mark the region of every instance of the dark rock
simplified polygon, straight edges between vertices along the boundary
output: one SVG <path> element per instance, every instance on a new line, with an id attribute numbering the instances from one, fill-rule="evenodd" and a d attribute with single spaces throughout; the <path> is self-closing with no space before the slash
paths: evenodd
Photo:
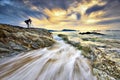
<path id="1" fill-rule="evenodd" d="M 4 43 L 0 42 L 0 47 L 4 48 L 8 48 L 9 50 L 9 46 L 5 45 Z"/>
<path id="2" fill-rule="evenodd" d="M 39 42 L 33 42 L 31 45 L 32 48 L 34 49 L 38 49 L 39 48 L 43 45 L 45 44 L 39 44 L 42 42 L 38 43 Z M 41 46 L 40 47 L 40 45 L 41 45 Z"/>
<path id="3" fill-rule="evenodd" d="M 1 29 L 0 32 L 0 36 L 4 38 L 5 38 L 10 34 L 6 31 Z"/>
<path id="4" fill-rule="evenodd" d="M 10 50 L 5 48 L 0 48 L 0 53 L 10 52 Z"/>
<path id="5" fill-rule="evenodd" d="M 68 29 L 64 29 L 61 31 L 75 31 L 77 30 Z"/>
<path id="6" fill-rule="evenodd" d="M 82 32 L 78 33 L 82 35 L 89 34 L 100 35 L 105 35 L 105 34 L 94 32 L 88 32 L 80 33 Z"/>
<path id="7" fill-rule="evenodd" d="M 59 34 L 57 35 L 63 39 L 63 40 L 68 41 L 68 36 L 63 34 Z"/>

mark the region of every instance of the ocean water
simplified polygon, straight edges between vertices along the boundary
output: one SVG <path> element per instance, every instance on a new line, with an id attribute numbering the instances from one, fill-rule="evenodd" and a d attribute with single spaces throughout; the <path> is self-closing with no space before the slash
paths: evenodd
<path id="1" fill-rule="evenodd" d="M 120 30 L 103 30 L 99 31 L 95 31 L 95 32 L 103 34 L 106 34 L 104 35 L 99 35 L 91 34 L 83 35 L 84 36 L 87 36 L 90 37 L 88 36 L 92 37 L 90 36 L 94 37 L 98 37 L 108 39 L 112 39 L 116 40 L 114 39 L 119 40 L 120 38 Z M 53 34 L 65 34 L 70 36 L 83 36 L 81 35 L 79 34 L 81 31 L 58 31 L 60 32 L 53 32 Z M 94 31 L 90 31 L 88 32 L 92 32 Z M 86 31 L 82 31 L 83 32 L 84 32 Z"/>
<path id="2" fill-rule="evenodd" d="M 102 51 L 109 53 L 110 54 L 114 53 L 119 54 L 120 57 L 120 31 L 118 30 L 108 30 L 104 31 L 96 31 L 99 33 L 105 34 L 103 35 L 89 34 L 82 35 L 78 33 L 80 33 L 80 31 L 67 31 L 55 32 L 53 33 L 54 35 L 63 34 L 67 35 L 69 40 L 72 41 L 80 43 L 81 45 L 92 46 L 97 46 L 95 47 L 102 49 L 100 48 L 105 49 Z"/>
<path id="3" fill-rule="evenodd" d="M 108 30 L 104 31 L 101 31 L 99 32 L 105 34 L 103 37 L 111 39 L 115 39 L 119 40 L 120 38 L 120 30 Z"/>

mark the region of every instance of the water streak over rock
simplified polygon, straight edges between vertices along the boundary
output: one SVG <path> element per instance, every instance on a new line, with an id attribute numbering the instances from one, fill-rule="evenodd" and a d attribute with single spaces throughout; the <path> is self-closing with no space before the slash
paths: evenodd
<path id="1" fill-rule="evenodd" d="M 87 59 L 86 59 L 81 55 L 81 51 L 80 51 L 76 49 L 70 45 L 67 44 L 62 41 L 58 38 L 56 38 L 60 40 L 54 45 L 50 47 L 36 50 L 29 52 L 20 54 L 15 57 L 14 57 L 9 60 L 5 61 L 5 62 L 0 64 L 0 80 L 97 80 L 97 79 L 92 73 L 91 68 Z"/>

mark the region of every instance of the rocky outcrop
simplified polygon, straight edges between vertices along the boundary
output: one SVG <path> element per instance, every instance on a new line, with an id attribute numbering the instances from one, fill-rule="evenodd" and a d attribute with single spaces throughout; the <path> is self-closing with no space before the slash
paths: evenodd
<path id="1" fill-rule="evenodd" d="M 45 29 L 35 28 L 25 28 L 17 26 L 13 26 L 4 24 L 0 24 L 0 57 L 9 56 L 20 53 L 22 52 L 36 49 L 50 46 L 54 43 L 56 42 L 52 39 L 52 34 Z"/>
<path id="2" fill-rule="evenodd" d="M 112 40 L 108 40 L 93 38 L 81 38 L 81 40 L 86 41 L 90 41 L 96 43 L 94 42 L 99 42 L 99 44 L 105 44 L 103 45 L 94 45 L 92 44 L 88 45 L 87 43 L 87 45 L 73 41 L 69 40 L 70 39 L 66 36 L 68 35 L 60 34 L 58 36 L 62 37 L 63 40 L 65 40 L 65 42 L 70 44 L 78 49 L 80 49 L 82 52 L 82 56 L 83 54 L 85 58 L 86 57 L 90 62 L 93 69 L 93 73 L 98 77 L 98 80 L 119 80 L 120 78 L 120 41 Z"/>
<path id="3" fill-rule="evenodd" d="M 78 33 L 82 35 L 89 34 L 100 35 L 105 35 L 105 34 L 94 32 L 86 32 L 80 33 L 82 32 Z"/>

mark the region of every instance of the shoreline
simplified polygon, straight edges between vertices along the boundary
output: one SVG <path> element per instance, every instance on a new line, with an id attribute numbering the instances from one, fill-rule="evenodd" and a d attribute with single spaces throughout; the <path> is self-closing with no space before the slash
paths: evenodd
<path id="1" fill-rule="evenodd" d="M 92 38 L 90 40 L 89 37 L 84 40 L 85 39 L 80 38 L 79 37 L 80 41 L 78 39 L 77 41 L 75 37 L 71 37 L 70 35 L 60 34 L 59 33 L 60 38 L 61 36 L 65 42 L 75 47 L 79 50 L 82 50 L 82 55 L 86 58 L 91 62 L 91 65 L 93 69 L 94 74 L 96 74 L 97 75 L 99 80 L 119 80 L 120 78 L 119 73 L 120 75 L 120 66 L 119 68 L 120 64 L 119 62 L 120 60 L 120 41 L 114 40 L 109 40 L 109 39 L 107 40 L 90 37 Z M 119 49 L 119 53 L 118 51 Z M 78 43 L 79 42 L 81 43 Z"/>
<path id="2" fill-rule="evenodd" d="M 101 37 L 97 37 L 91 36 L 93 37 L 86 36 L 82 36 L 79 34 L 77 34 L 77 35 L 73 33 L 74 34 L 70 33 L 73 35 L 58 34 L 60 35 L 56 34 L 63 39 L 66 43 L 71 45 L 77 49 L 82 51 L 82 55 L 90 61 L 93 71 L 93 73 L 99 78 L 97 79 L 103 80 L 107 80 L 105 79 L 112 80 L 118 80 L 120 78 L 119 73 L 120 75 L 120 67 L 119 69 L 120 63 L 119 64 L 120 58 L 120 42 L 119 40 L 115 40 L 109 39 L 108 40 L 103 38 L 103 40 Z M 39 47 L 31 49 L 31 47 L 28 51 L 27 49 L 27 52 L 36 50 L 41 48 L 42 50 L 42 48 L 52 46 L 55 42 L 55 41 L 52 36 L 54 36 L 54 32 L 53 34 L 48 32 L 48 31 L 44 29 L 45 30 L 41 32 L 47 31 L 47 35 L 46 33 L 41 33 L 46 36 L 42 37 L 41 37 L 39 33 L 39 31 L 40 30 L 35 30 L 34 28 L 34 30 L 30 31 L 27 32 L 29 33 L 25 33 L 27 31 L 21 31 L 23 32 L 26 34 L 25 37 L 26 39 L 26 37 L 30 37 L 30 39 L 34 42 L 37 41 L 31 38 L 35 37 L 37 39 L 42 38 L 43 42 L 46 40 L 47 42 L 43 43 L 46 44 L 50 43 L 50 45 L 47 45 L 43 47 Z M 21 52 L 20 52 L 16 55 L 17 54 L 10 56 L 12 57 L 7 57 L 3 58 L 3 61 L 8 60 L 10 58 L 21 54 Z M 12 38 L 15 39 L 18 37 L 18 38 L 20 37 L 21 38 L 21 35 L 20 35 L 17 34 L 16 38 Z M 7 38 L 11 36 L 11 34 L 10 33 L 8 37 L 8 31 L 7 33 Z M 19 31 L 17 32 L 11 32 L 14 33 L 15 36 Z M 2 36 L 6 38 L 6 32 L 5 34 L 4 32 L 5 36 Z M 0 63 L 2 63 L 2 59 L 0 59 Z M 26 51 L 22 51 L 22 53 L 25 52 L 26 52 Z M 38 31 L 37 33 L 33 31 Z M 22 37 L 23 39 L 25 38 Z M 22 35 L 23 36 L 25 34 Z M 31 37 L 29 36 L 33 36 Z M 29 46 L 28 47 L 29 49 Z"/>

